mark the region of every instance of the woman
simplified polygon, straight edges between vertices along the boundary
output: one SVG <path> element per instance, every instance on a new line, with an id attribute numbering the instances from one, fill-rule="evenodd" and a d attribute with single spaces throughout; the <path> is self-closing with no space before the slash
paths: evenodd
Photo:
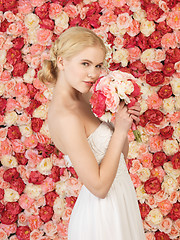
<path id="1" fill-rule="evenodd" d="M 39 74 L 39 79 L 46 83 L 55 83 L 53 97 L 49 108 L 48 117 L 49 130 L 53 141 L 57 148 L 64 153 L 71 162 L 83 185 L 73 210 L 69 224 L 68 235 L 68 240 L 141 240 L 145 239 L 144 233 L 135 191 L 126 167 L 125 162 L 128 152 L 128 143 L 127 134 L 133 121 L 139 122 L 140 106 L 137 104 L 129 109 L 121 102 L 114 124 L 114 128 L 109 124 L 100 121 L 92 112 L 90 106 L 84 98 L 83 95 L 89 91 L 93 83 L 95 83 L 101 72 L 106 53 L 106 49 L 102 40 L 90 30 L 80 27 L 74 27 L 65 31 L 54 44 L 51 49 L 51 61 L 45 61 L 42 69 Z"/>

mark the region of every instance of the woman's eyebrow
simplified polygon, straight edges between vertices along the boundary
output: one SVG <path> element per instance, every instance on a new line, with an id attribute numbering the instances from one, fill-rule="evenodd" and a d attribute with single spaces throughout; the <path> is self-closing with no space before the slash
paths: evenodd
<path id="1" fill-rule="evenodd" d="M 82 61 L 87 61 L 85 62 L 94 63 L 90 60 L 86 59 L 82 59 Z M 103 64 L 103 62 L 99 63 L 97 65 Z"/>

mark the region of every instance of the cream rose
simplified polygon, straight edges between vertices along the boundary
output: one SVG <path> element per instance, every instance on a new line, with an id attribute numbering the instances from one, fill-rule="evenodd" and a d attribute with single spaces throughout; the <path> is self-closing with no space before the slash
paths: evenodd
<path id="1" fill-rule="evenodd" d="M 175 107 L 176 111 L 180 111 L 180 96 L 175 96 Z"/>
<path id="2" fill-rule="evenodd" d="M 7 54 L 6 50 L 0 50 L 0 65 L 3 65 L 6 61 L 6 54 Z"/>
<path id="3" fill-rule="evenodd" d="M 35 74 L 35 70 L 32 68 L 28 68 L 27 72 L 23 75 L 24 82 L 32 84 L 30 83 L 33 83 L 34 78 Z"/>
<path id="4" fill-rule="evenodd" d="M 37 34 L 37 30 L 39 30 L 38 26 L 37 28 L 31 29 L 28 31 L 27 30 L 28 36 L 28 42 L 31 44 L 38 44 Z"/>
<path id="5" fill-rule="evenodd" d="M 131 158 L 129 159 L 133 158 L 137 158 L 139 155 L 140 144 L 136 141 L 131 142 L 129 143 L 129 147 L 128 158 Z"/>
<path id="6" fill-rule="evenodd" d="M 62 198 L 57 197 L 54 202 L 53 209 L 56 215 L 59 215 L 57 216 L 62 217 L 65 210 L 65 200 Z"/>
<path id="7" fill-rule="evenodd" d="M 59 182 L 56 182 L 56 186 L 55 187 L 56 191 L 61 198 L 64 198 L 66 195 L 66 186 L 65 182 L 61 181 L 57 181 Z"/>
<path id="8" fill-rule="evenodd" d="M 165 193 L 170 194 L 174 191 L 177 191 L 178 185 L 178 180 L 173 178 L 174 177 L 171 177 L 167 175 L 164 177 L 164 180 L 161 186 L 163 188 L 161 189 L 165 191 Z"/>
<path id="9" fill-rule="evenodd" d="M 144 19 L 142 19 L 140 27 L 140 31 L 147 37 L 151 35 L 155 30 L 155 23 L 153 21 L 149 21 Z"/>
<path id="10" fill-rule="evenodd" d="M 147 17 L 146 11 L 142 9 L 139 9 L 139 10 L 133 13 L 133 17 L 135 20 L 139 22 L 147 20 L 146 19 L 146 15 Z"/>
<path id="11" fill-rule="evenodd" d="M 148 197 L 148 194 L 145 192 L 144 185 L 141 185 L 137 187 L 136 190 L 137 199 L 139 200 L 141 204 L 145 202 L 145 201 Z"/>
<path id="12" fill-rule="evenodd" d="M 180 123 L 175 124 L 173 125 L 174 131 L 172 137 L 173 135 L 173 139 L 174 137 L 179 143 L 180 141 Z"/>
<path id="13" fill-rule="evenodd" d="M 20 131 L 22 135 L 22 136 L 26 137 L 30 137 L 33 133 L 32 129 L 30 124 L 26 124 L 28 125 L 23 125 L 19 126 Z"/>
<path id="14" fill-rule="evenodd" d="M 43 92 L 43 95 L 49 100 L 53 99 L 52 98 L 53 92 L 53 88 L 52 87 L 47 89 Z"/>
<path id="15" fill-rule="evenodd" d="M 68 28 L 69 24 L 68 26 L 69 19 L 68 14 L 63 11 L 62 11 L 59 17 L 55 19 L 55 25 L 59 27 L 64 29 Z"/>
<path id="16" fill-rule="evenodd" d="M 2 82 L 0 85 L 0 96 L 2 96 L 5 90 L 5 86 Z"/>
<path id="17" fill-rule="evenodd" d="M 25 188 L 24 190 L 24 194 L 25 192 L 28 196 L 29 197 L 33 199 L 37 199 L 41 197 L 42 193 L 42 191 L 41 186 L 32 184 L 33 183 L 27 183 Z"/>
<path id="18" fill-rule="evenodd" d="M 139 177 L 139 179 L 143 182 L 144 182 L 149 179 L 149 178 L 151 174 L 149 169 L 144 167 L 142 167 L 140 171 L 137 172 L 139 173 L 137 173 Z"/>
<path id="19" fill-rule="evenodd" d="M 37 27 L 38 27 L 39 23 L 39 18 L 36 14 L 32 13 L 30 13 L 26 15 L 24 19 L 25 26 L 29 29 L 33 29 Z"/>
<path id="20" fill-rule="evenodd" d="M 179 148 L 179 144 L 178 144 L 177 140 L 173 140 L 167 139 L 168 140 L 164 140 L 163 143 L 163 151 L 164 151 L 166 155 L 170 156 L 176 154 L 174 153 L 178 152 Z"/>
<path id="21" fill-rule="evenodd" d="M 180 94 L 180 79 L 177 77 L 175 77 L 171 79 L 170 84 L 172 87 L 173 94 L 176 96 L 179 96 Z"/>
<path id="22" fill-rule="evenodd" d="M 143 114 L 148 108 L 147 102 L 143 99 L 140 101 L 139 101 L 141 109 L 140 114 Z"/>
<path id="23" fill-rule="evenodd" d="M 149 213 L 146 218 L 146 221 L 150 223 L 150 224 L 157 225 L 161 223 L 163 219 L 163 215 L 162 214 L 158 208 L 154 208 L 156 209 L 152 209 Z"/>
<path id="24" fill-rule="evenodd" d="M 126 33 L 126 29 L 123 29 L 124 32 L 122 32 L 122 29 L 120 30 L 115 22 L 114 22 L 110 25 L 109 30 L 114 36 L 120 36 L 125 34 Z"/>
<path id="25" fill-rule="evenodd" d="M 163 99 L 163 109 L 162 110 L 165 114 L 170 113 L 174 113 L 175 109 L 175 101 L 174 97 L 170 97 L 166 99 Z"/>
<path id="26" fill-rule="evenodd" d="M 4 119 L 5 123 L 9 128 L 12 124 L 13 126 L 16 122 L 18 117 L 15 111 L 11 111 L 13 112 L 8 112 L 5 114 L 5 118 Z"/>
<path id="27" fill-rule="evenodd" d="M 154 61 L 155 60 L 156 52 L 154 48 L 149 48 L 151 49 L 146 49 L 146 50 L 142 52 L 141 57 L 141 62 L 145 64 L 145 63 Z"/>
<path id="28" fill-rule="evenodd" d="M 2 155 L 1 158 L 1 163 L 4 167 L 11 168 L 19 166 L 18 165 L 17 159 L 13 156 L 11 155 Z"/>
<path id="29" fill-rule="evenodd" d="M 180 169 L 174 169 L 171 162 L 167 162 L 165 163 L 164 163 L 163 167 L 168 176 L 172 177 L 174 179 L 179 177 L 180 175 Z"/>
<path id="30" fill-rule="evenodd" d="M 127 49 L 122 49 L 124 48 L 120 49 L 119 49 L 115 51 L 113 51 L 113 59 L 115 63 L 122 63 L 120 64 L 124 67 L 127 66 L 128 62 L 128 57 L 129 53 Z"/>
<path id="31" fill-rule="evenodd" d="M 44 122 L 40 130 L 40 133 L 46 135 L 44 136 L 48 136 L 50 138 L 51 137 L 49 132 L 49 128 L 47 122 Z"/>
<path id="32" fill-rule="evenodd" d="M 52 167 L 52 162 L 51 158 L 45 158 L 37 165 L 37 169 L 41 174 L 48 175 L 50 174 Z"/>
<path id="33" fill-rule="evenodd" d="M 35 109 L 33 113 L 33 117 L 44 119 L 48 118 L 47 117 L 47 114 L 48 108 L 47 104 L 43 104 L 45 105 L 40 105 L 39 107 Z"/>
<path id="34" fill-rule="evenodd" d="M 9 202 L 14 202 L 18 201 L 20 197 L 18 192 L 10 188 L 6 188 L 8 189 L 4 189 L 4 201 Z"/>

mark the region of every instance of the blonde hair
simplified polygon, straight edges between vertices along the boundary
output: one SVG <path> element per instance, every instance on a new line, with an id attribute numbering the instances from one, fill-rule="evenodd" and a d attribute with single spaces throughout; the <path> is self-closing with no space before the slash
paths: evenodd
<path id="1" fill-rule="evenodd" d="M 104 43 L 102 39 L 97 36 L 94 32 L 88 29 L 81 27 L 71 27 L 62 33 L 58 39 L 52 44 L 50 51 L 50 60 L 44 60 L 42 65 L 42 69 L 38 72 L 38 77 L 43 83 L 48 84 L 55 84 L 57 80 L 58 73 L 57 62 L 57 57 L 61 56 L 61 57 L 66 59 L 68 60 L 74 56 L 87 47 L 93 47 L 98 46 L 103 49 L 106 55 L 106 48 Z"/>

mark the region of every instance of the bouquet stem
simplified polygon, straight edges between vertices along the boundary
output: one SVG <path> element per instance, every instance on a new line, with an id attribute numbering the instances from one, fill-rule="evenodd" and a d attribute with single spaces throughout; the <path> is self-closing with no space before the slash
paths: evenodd
<path id="1" fill-rule="evenodd" d="M 142 142 L 141 135 L 138 129 L 137 128 L 136 124 L 133 122 L 131 128 L 133 132 L 135 139 L 137 142 Z"/>

